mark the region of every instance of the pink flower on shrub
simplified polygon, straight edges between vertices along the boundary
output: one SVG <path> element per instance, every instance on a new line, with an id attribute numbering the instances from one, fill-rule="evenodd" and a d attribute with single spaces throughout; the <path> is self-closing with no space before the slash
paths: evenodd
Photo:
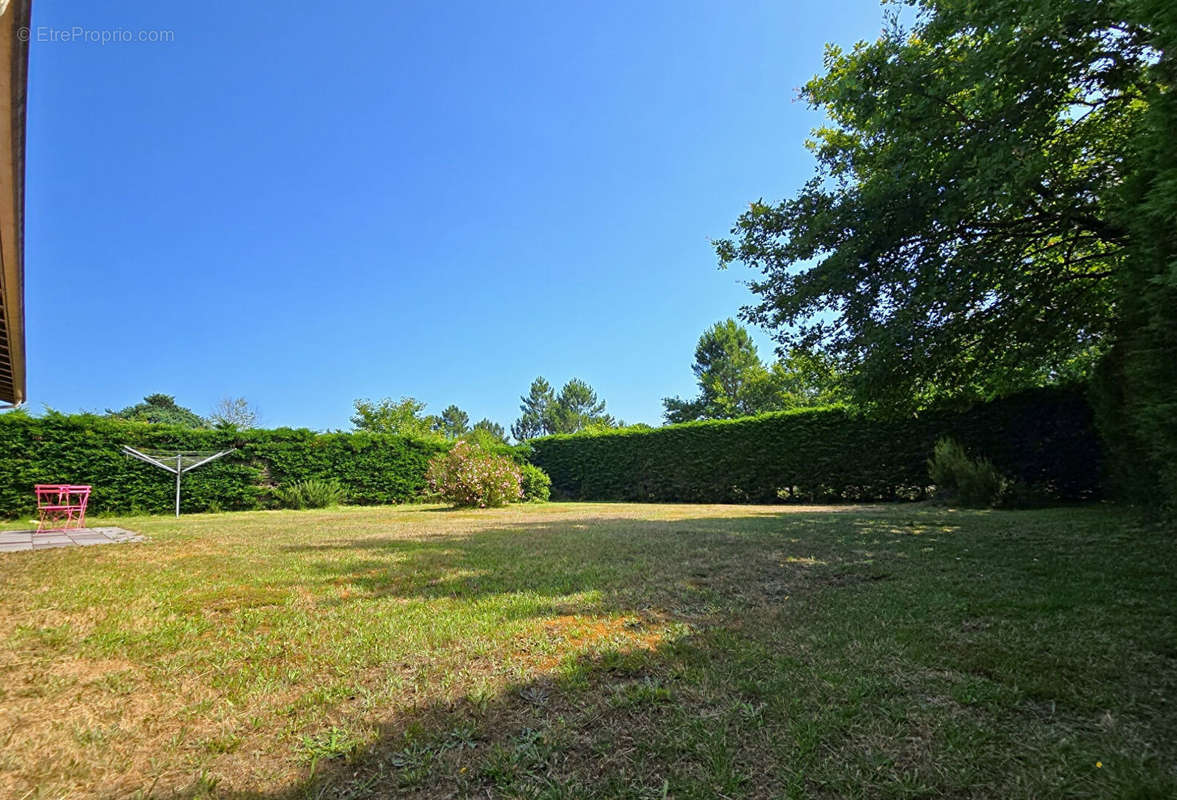
<path id="1" fill-rule="evenodd" d="M 455 505 L 481 508 L 504 505 L 522 498 L 522 477 L 519 468 L 509 459 L 486 452 L 476 445 L 460 441 L 446 453 L 438 455 L 430 461 L 426 476 L 430 488 Z"/>

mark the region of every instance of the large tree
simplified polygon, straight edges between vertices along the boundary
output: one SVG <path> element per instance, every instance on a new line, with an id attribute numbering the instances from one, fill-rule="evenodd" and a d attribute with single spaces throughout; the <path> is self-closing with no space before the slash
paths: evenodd
<path id="1" fill-rule="evenodd" d="M 699 396 L 686 400 L 677 397 L 663 398 L 664 416 L 668 424 L 703 419 L 725 419 L 799 407 L 829 404 L 838 400 L 836 371 L 821 357 L 794 351 L 783 360 L 767 366 L 762 362 L 756 346 L 746 328 L 729 318 L 710 327 L 699 338 L 692 367 L 699 386 Z"/>
<path id="2" fill-rule="evenodd" d="M 550 384 L 541 376 L 535 379 L 530 386 L 528 395 L 521 397 L 520 416 L 511 427 L 511 435 L 517 441 L 521 442 L 535 437 L 553 433 L 551 415 L 555 400 L 555 394 Z"/>
<path id="3" fill-rule="evenodd" d="M 469 414 L 452 404 L 442 411 L 439 420 L 439 431 L 448 438 L 458 438 L 469 431 Z"/>
<path id="4" fill-rule="evenodd" d="M 981 397 L 1085 372 L 1107 345 L 1117 314 L 1116 282 L 1128 251 L 1130 228 L 1122 187 L 1139 164 L 1133 140 L 1151 96 L 1154 33 L 1130 11 L 1146 2 L 920 0 L 910 29 L 891 19 L 880 39 L 845 50 L 828 47 L 825 72 L 802 87 L 801 96 L 830 119 L 808 142 L 817 160 L 817 173 L 794 198 L 774 204 L 755 202 L 716 249 L 722 266 L 740 261 L 763 274 L 751 284 L 761 302 L 744 310 L 746 318 L 773 330 L 783 349 L 826 352 L 851 368 L 851 388 L 864 405 L 907 409 L 948 397 Z"/>
<path id="5" fill-rule="evenodd" d="M 573 378 L 566 383 L 556 397 L 552 410 L 551 419 L 551 433 L 574 433 L 590 427 L 616 427 L 616 422 L 613 417 L 605 412 L 606 403 L 589 384 L 577 378 Z"/>
<path id="6" fill-rule="evenodd" d="M 207 421 L 190 409 L 177 404 L 173 396 L 157 393 L 146 396 L 142 402 L 117 411 L 107 410 L 107 414 L 112 417 L 143 422 L 176 425 L 189 428 L 205 428 L 209 426 Z"/>
<path id="7" fill-rule="evenodd" d="M 747 330 L 731 318 L 711 326 L 699 338 L 692 367 L 700 389 L 700 395 L 692 400 L 683 400 L 677 397 L 663 399 L 665 415 L 668 422 L 679 422 L 702 418 L 725 418 L 757 413 L 751 406 L 750 385 L 764 369 L 756 346 Z"/>
<path id="8" fill-rule="evenodd" d="M 541 375 L 532 382 L 528 395 L 521 397 L 520 416 L 511 427 L 511 434 L 516 440 L 521 442 L 534 437 L 560 433 L 574 433 L 588 428 L 617 427 L 619 422 L 605 412 L 606 403 L 598 397 L 594 389 L 587 383 L 577 378 L 570 379 L 557 394 Z"/>

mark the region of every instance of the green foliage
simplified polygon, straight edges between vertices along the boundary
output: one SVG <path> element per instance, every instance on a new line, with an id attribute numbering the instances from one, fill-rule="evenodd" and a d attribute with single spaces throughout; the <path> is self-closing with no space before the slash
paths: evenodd
<path id="1" fill-rule="evenodd" d="M 520 500 L 522 496 L 520 468 L 510 458 L 486 452 L 477 446 L 460 440 L 447 452 L 435 456 L 429 463 L 426 477 L 430 488 L 444 499 L 458 507 L 495 507 Z"/>
<path id="2" fill-rule="evenodd" d="M 970 458 L 960 444 L 948 437 L 942 437 L 935 444 L 932 457 L 928 461 L 929 476 L 935 486 L 937 498 L 958 503 L 966 507 L 991 507 L 997 505 L 1002 499 L 1009 483 L 988 459 Z"/>
<path id="3" fill-rule="evenodd" d="M 313 771 L 318 762 L 354 755 L 364 744 L 363 740 L 351 731 L 333 726 L 315 736 L 305 735 L 301 737 L 300 747 L 302 759 L 308 763 Z"/>
<path id="4" fill-rule="evenodd" d="M 511 434 L 517 441 L 522 442 L 537 436 L 565 433 L 574 433 L 591 427 L 608 428 L 617 427 L 617 421 L 605 412 L 606 404 L 586 382 L 576 378 L 567 382 L 557 395 L 545 378 L 539 377 L 531 384 L 529 394 L 521 399 L 521 417 L 512 425 Z"/>
<path id="5" fill-rule="evenodd" d="M 923 497 L 927 487 L 927 458 L 937 438 L 951 434 L 972 451 L 990 459 L 1003 473 L 1057 501 L 1095 497 L 1099 490 L 1100 452 L 1091 421 L 1091 412 L 1079 389 L 1037 389 L 961 411 L 928 411 L 918 417 L 875 419 L 838 408 L 780 412 L 733 420 L 693 422 L 656 429 L 545 437 L 532 440 L 532 461 L 551 476 L 554 495 L 578 499 L 683 502 L 775 502 L 779 500 L 882 500 Z"/>
<path id="6" fill-rule="evenodd" d="M 498 452 L 510 450 L 510 446 L 506 443 L 504 439 L 496 435 L 492 430 L 482 427 L 476 426 L 461 437 L 462 440 L 475 445 L 488 452 Z"/>
<path id="7" fill-rule="evenodd" d="M 354 403 L 355 412 L 350 420 L 357 431 L 423 438 L 431 438 L 437 434 L 433 433 L 440 423 L 438 418 L 427 418 L 421 415 L 427 404 L 410 397 L 402 397 L 399 402 L 386 397 L 378 401 L 373 401 L 366 399 L 357 399 Z"/>
<path id="8" fill-rule="evenodd" d="M 338 505 L 347 499 L 347 490 L 335 479 L 309 479 L 295 482 L 285 487 L 278 487 L 273 490 L 274 497 L 282 507 L 293 509 L 320 509 Z"/>
<path id="9" fill-rule="evenodd" d="M 545 502 L 550 499 L 551 491 L 551 479 L 541 468 L 529 463 L 523 463 L 521 469 L 522 501 L 527 502 Z"/>
<path id="10" fill-rule="evenodd" d="M 722 265 L 740 261 L 763 274 L 752 286 L 762 299 L 746 317 L 775 330 L 782 345 L 829 353 L 855 367 L 847 385 L 863 407 L 907 411 L 950 398 L 987 398 L 1023 387 L 1094 378 L 1092 400 L 1108 450 L 1111 487 L 1118 495 L 1177 514 L 1177 259 L 1177 148 L 1172 147 L 1177 118 L 1177 5 L 1165 0 L 1126 0 L 1118 3 L 994 0 L 985 4 L 908 0 L 917 11 L 911 31 L 892 20 L 878 41 L 827 50 L 825 72 L 805 85 L 801 96 L 832 120 L 809 141 L 819 170 L 794 198 L 775 205 L 755 201 L 716 250 Z"/>
<path id="11" fill-rule="evenodd" d="M 555 394 L 550 384 L 541 376 L 535 379 L 530 386 L 528 395 L 520 398 L 522 402 L 520 406 L 521 415 L 511 427 L 511 434 L 516 441 L 522 442 L 535 437 L 552 433 L 551 413 L 555 402 Z"/>
<path id="12" fill-rule="evenodd" d="M 1136 1 L 1120 7 L 1126 14 L 1133 14 L 1135 26 L 1151 33 L 1150 43 L 1160 56 L 1147 67 L 1150 80 L 1141 87 L 1140 101 L 1148 107 L 1131 138 L 1140 155 L 1135 174 L 1124 185 L 1125 206 L 1132 210 L 1127 222 L 1131 235 L 1129 253 L 1119 278 L 1119 322 L 1115 346 L 1101 365 L 1092 398 L 1108 450 L 1112 485 L 1119 496 L 1177 517 L 1177 312 L 1177 180 L 1177 149 L 1172 146 L 1177 117 L 1177 5 L 1161 0 Z"/>
<path id="13" fill-rule="evenodd" d="M 438 430 L 446 437 L 452 439 L 458 438 L 469 431 L 469 415 L 455 405 L 451 404 L 440 414 Z"/>
<path id="14" fill-rule="evenodd" d="M 969 459 L 963 447 L 954 440 L 948 437 L 941 437 L 935 444 L 932 457 L 928 462 L 929 477 L 937 490 L 955 488 L 955 477 L 960 470 L 961 465 L 969 463 Z"/>
<path id="15" fill-rule="evenodd" d="M 793 350 L 786 359 L 766 368 L 748 331 L 731 318 L 713 325 L 701 335 L 696 348 L 693 369 L 701 392 L 695 399 L 663 398 L 665 420 L 670 424 L 703 419 L 727 419 L 795 408 L 830 405 L 841 399 L 837 390 L 838 376 L 827 357 Z"/>
<path id="16" fill-rule="evenodd" d="M 774 396 L 771 401 L 781 410 L 848 404 L 850 399 L 844 387 L 844 373 L 826 353 L 791 349 L 784 357 L 773 364 L 769 371 L 768 384 Z"/>
<path id="17" fill-rule="evenodd" d="M 757 407 L 755 392 L 749 392 L 750 384 L 765 371 L 755 344 L 747 330 L 730 318 L 712 326 L 701 335 L 695 351 L 695 359 L 692 369 L 698 381 L 700 394 L 697 399 L 686 401 L 676 397 L 663 399 L 667 422 L 675 423 L 701 419 L 723 419 L 749 415 L 771 410 Z"/>
<path id="18" fill-rule="evenodd" d="M 263 508 L 273 488 L 311 479 L 334 479 L 347 488 L 351 504 L 382 504 L 406 502 L 420 497 L 425 488 L 425 472 L 430 458 L 447 447 L 442 441 L 363 432 L 319 434 L 303 429 L 248 430 L 198 430 L 166 425 L 152 425 L 90 415 L 65 415 L 53 413 L 40 417 L 9 413 L 0 418 L 0 505 L 0 516 L 26 516 L 36 510 L 32 487 L 35 483 L 76 483 L 93 485 L 92 512 L 169 512 L 174 502 L 174 478 L 170 474 L 121 453 L 123 443 L 141 448 L 217 450 L 235 447 L 237 451 L 183 476 L 183 512 Z"/>
<path id="19" fill-rule="evenodd" d="M 502 425 L 487 418 L 484 418 L 473 425 L 472 432 L 475 433 L 480 432 L 485 434 L 500 443 L 506 443 L 507 439 L 507 433 Z"/>
<path id="20" fill-rule="evenodd" d="M 574 433 L 590 426 L 601 426 L 612 427 L 615 423 L 614 419 L 605 412 L 606 402 L 600 399 L 590 385 L 577 378 L 573 378 L 564 385 L 556 397 L 551 416 L 551 432 L 558 434 Z"/>
<path id="21" fill-rule="evenodd" d="M 1139 13 L 1152 2 L 1082 3 L 1064 0 L 953 3 L 912 1 L 919 13 L 910 32 L 892 22 L 877 41 L 827 50 L 824 73 L 803 86 L 802 97 L 831 120 L 808 143 L 818 160 L 818 174 L 792 199 L 773 205 L 755 201 L 716 250 L 721 263 L 743 262 L 764 275 L 751 284 L 762 300 L 747 317 L 774 330 L 783 346 L 826 352 L 855 365 L 849 386 L 863 406 L 904 410 L 928 406 L 943 397 L 984 398 L 1090 371 L 1115 326 L 1117 279 L 1129 258 L 1134 211 L 1121 194 L 1134 172 L 1149 162 L 1137 133 L 1159 86 L 1155 30 Z M 1171 230 L 1171 214 L 1155 221 Z"/>
<path id="22" fill-rule="evenodd" d="M 109 417 L 147 423 L 165 424 L 197 429 L 210 427 L 208 422 L 190 409 L 177 405 L 173 396 L 158 393 L 146 396 L 143 402 L 135 405 L 129 406 L 119 411 L 106 411 Z"/>

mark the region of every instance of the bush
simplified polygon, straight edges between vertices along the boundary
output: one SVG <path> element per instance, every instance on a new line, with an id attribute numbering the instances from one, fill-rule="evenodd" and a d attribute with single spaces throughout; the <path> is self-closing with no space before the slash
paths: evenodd
<path id="1" fill-rule="evenodd" d="M 928 486 L 927 459 L 937 439 L 950 434 L 971 452 L 989 459 L 1001 473 L 1055 502 L 1085 500 L 1099 495 L 1102 455 L 1091 421 L 1091 410 L 1081 391 L 1063 386 L 1033 390 L 961 410 L 943 409 L 903 419 L 878 419 L 835 408 L 781 412 L 730 420 L 692 422 L 653 429 L 542 437 L 530 441 L 532 462 L 550 474 L 553 496 L 575 499 L 680 502 L 868 501 L 923 498 Z"/>
<path id="2" fill-rule="evenodd" d="M 429 462 L 426 478 L 430 488 L 448 502 L 460 507 L 497 507 L 523 498 L 521 468 L 508 458 L 488 453 L 476 445 L 460 440 L 446 453 L 437 456 Z"/>
<path id="3" fill-rule="evenodd" d="M 551 491 L 551 479 L 542 469 L 531 464 L 523 464 L 521 468 L 522 484 L 522 501 L 527 502 L 546 502 L 550 499 Z"/>
<path id="4" fill-rule="evenodd" d="M 932 456 L 928 461 L 929 476 L 935 486 L 938 498 L 954 501 L 966 507 L 992 507 L 1000 502 L 1008 485 L 1007 481 L 988 459 L 970 458 L 962 446 L 951 438 L 943 437 L 936 442 Z"/>
<path id="5" fill-rule="evenodd" d="M 288 486 L 274 489 L 274 496 L 282 507 L 293 509 L 315 509 L 326 508 L 340 504 L 346 500 L 347 492 L 339 482 L 333 479 L 309 479 L 296 482 Z"/>

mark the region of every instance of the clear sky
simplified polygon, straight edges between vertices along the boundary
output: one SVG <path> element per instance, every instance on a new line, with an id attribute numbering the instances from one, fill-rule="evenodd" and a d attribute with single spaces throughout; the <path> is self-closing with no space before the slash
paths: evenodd
<path id="1" fill-rule="evenodd" d="M 750 200 L 790 195 L 813 171 L 803 138 L 821 118 L 795 99 L 797 87 L 821 69 L 823 45 L 877 37 L 883 14 L 874 0 L 807 2 L 589 2 L 99 3 L 40 0 L 33 6 L 28 97 L 26 256 L 29 408 L 103 411 L 161 391 L 203 414 L 222 396 L 244 396 L 259 408 L 265 424 L 346 429 L 354 398 L 412 395 L 437 412 L 450 403 L 508 426 L 531 379 L 540 374 L 557 386 L 575 375 L 589 382 L 624 421 L 659 423 L 663 395 L 693 395 L 692 352 L 701 330 L 752 301 L 742 270 L 719 271 L 709 239 L 724 236 Z M 85 41 L 118 31 L 166 31 L 164 43 Z M 772 343 L 758 330 L 762 356 Z"/>

